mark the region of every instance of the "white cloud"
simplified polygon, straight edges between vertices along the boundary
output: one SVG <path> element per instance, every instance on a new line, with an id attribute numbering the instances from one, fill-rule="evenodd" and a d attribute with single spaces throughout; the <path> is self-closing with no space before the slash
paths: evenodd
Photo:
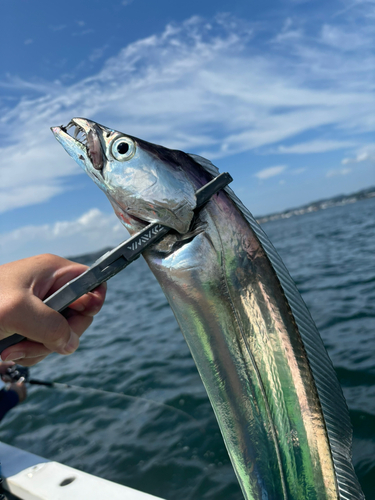
<path id="1" fill-rule="evenodd" d="M 282 173 L 287 167 L 284 165 L 278 165 L 280 166 L 275 166 L 264 169 L 254 174 L 258 179 L 263 180 L 276 176 Z"/>
<path id="2" fill-rule="evenodd" d="M 83 36 L 94 33 L 94 30 L 90 28 L 91 29 L 86 29 L 79 32 L 73 32 L 70 36 L 77 37 Z"/>
<path id="3" fill-rule="evenodd" d="M 295 42 L 303 37 L 303 32 L 302 28 L 296 27 L 293 25 L 295 24 L 292 18 L 288 17 L 285 21 L 283 26 L 281 32 L 276 35 L 272 42 L 277 43 L 289 42 L 291 41 Z"/>
<path id="4" fill-rule="evenodd" d="M 59 221 L 52 224 L 46 224 L 38 226 L 26 226 L 0 235 L 0 264 L 38 254 L 42 251 L 65 256 L 70 256 L 73 247 L 76 255 L 93 252 L 101 249 L 105 246 L 115 246 L 130 236 L 118 220 L 114 213 L 106 214 L 97 209 L 91 209 L 75 220 L 67 221 Z"/>
<path id="5" fill-rule="evenodd" d="M 357 163 L 365 162 L 366 161 L 375 162 L 375 144 L 372 144 L 362 148 L 358 151 L 356 156 L 351 158 L 345 158 L 342 160 L 342 164 Z"/>
<path id="6" fill-rule="evenodd" d="M 327 171 L 326 176 L 328 178 L 336 176 L 345 175 L 347 175 L 351 173 L 352 171 L 352 169 L 348 168 L 345 168 L 341 169 L 335 169 Z"/>
<path id="7" fill-rule="evenodd" d="M 50 26 L 50 29 L 55 32 L 57 32 L 63 30 L 67 28 L 67 25 L 63 24 L 59 25 Z"/>
<path id="8" fill-rule="evenodd" d="M 331 130 L 335 140 L 318 139 L 288 147 L 280 145 L 280 152 L 310 152 L 358 146 L 361 132 L 375 131 L 373 83 L 370 74 L 375 64 L 373 56 L 361 47 L 360 55 L 354 50 L 348 53 L 331 44 L 329 51 L 323 43 L 320 30 L 315 37 L 300 32 L 298 45 L 288 36 L 280 44 L 272 44 L 276 34 L 264 33 L 257 39 L 257 28 L 229 17 L 221 16 L 209 23 L 195 16 L 182 24 L 168 25 L 164 32 L 132 43 L 107 60 L 101 72 L 67 87 L 58 82 L 24 82 L 14 77 L 0 84 L 5 90 L 11 86 L 29 95 L 12 108 L 0 109 L 1 163 L 0 210 L 4 211 L 46 200 L 74 184 L 78 168 L 53 139 L 48 127 L 68 122 L 73 116 L 84 116 L 127 133 L 170 147 L 194 152 L 213 159 L 274 145 L 306 132 Z M 283 33 L 299 29 L 287 21 Z M 262 43 L 262 36 L 269 39 Z"/>
<path id="9" fill-rule="evenodd" d="M 349 148 L 355 146 L 356 142 L 350 141 L 325 140 L 317 140 L 295 144 L 291 146 L 286 146 L 280 145 L 274 152 L 278 153 L 291 154 L 300 154 L 321 153 L 334 150 L 343 149 Z"/>
<path id="10" fill-rule="evenodd" d="M 308 169 L 304 167 L 300 168 L 294 169 L 292 170 L 290 170 L 287 172 L 293 175 L 299 175 L 303 173 Z"/>
<path id="11" fill-rule="evenodd" d="M 353 32 L 349 32 L 342 28 L 337 26 L 325 24 L 322 29 L 321 36 L 321 41 L 326 44 L 339 49 L 354 51 L 358 49 L 361 49 L 366 46 L 368 47 L 372 42 L 371 36 L 367 36 L 361 31 Z"/>
<path id="12" fill-rule="evenodd" d="M 102 58 L 107 48 L 110 47 L 106 43 L 103 47 L 95 48 L 89 56 L 89 60 L 92 62 L 94 62 L 99 59 Z"/>
<path id="13" fill-rule="evenodd" d="M 301 39 L 303 35 L 303 31 L 300 29 L 298 30 L 290 30 L 282 32 L 277 35 L 273 41 L 277 43 L 282 42 L 288 41 L 289 42 L 291 41 L 296 42 L 300 39 Z"/>

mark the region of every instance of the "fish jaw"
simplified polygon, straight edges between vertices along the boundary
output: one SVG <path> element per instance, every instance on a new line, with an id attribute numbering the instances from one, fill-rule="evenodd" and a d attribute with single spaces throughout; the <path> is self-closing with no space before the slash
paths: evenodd
<path id="1" fill-rule="evenodd" d="M 94 122 L 81 118 L 73 118 L 66 127 L 63 126 L 51 127 L 51 130 L 57 140 L 64 148 L 67 152 L 76 162 L 102 190 L 106 190 L 101 173 L 105 161 L 103 150 L 96 125 Z M 70 135 L 67 131 L 75 126 L 74 136 Z"/>

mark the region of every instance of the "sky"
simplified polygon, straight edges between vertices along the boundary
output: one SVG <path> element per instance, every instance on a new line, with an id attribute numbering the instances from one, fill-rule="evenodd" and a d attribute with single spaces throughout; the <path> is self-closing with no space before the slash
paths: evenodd
<path id="1" fill-rule="evenodd" d="M 191 0 L 184 2 L 161 0 L 67 0 L 60 2 L 45 0 L 1 0 L 0 8 L 0 264 L 46 251 L 69 257 L 115 245 L 128 237 L 104 195 L 54 139 L 49 127 L 68 123 L 72 117 L 84 117 L 142 139 L 206 157 L 233 176 L 232 188 L 254 215 L 260 216 L 340 194 L 346 194 L 375 185 L 375 0 L 262 0 Z"/>

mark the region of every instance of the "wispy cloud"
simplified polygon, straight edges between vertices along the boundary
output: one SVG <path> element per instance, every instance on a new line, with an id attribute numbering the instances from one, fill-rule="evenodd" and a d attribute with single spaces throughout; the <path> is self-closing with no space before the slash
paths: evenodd
<path id="1" fill-rule="evenodd" d="M 254 174 L 259 180 L 265 180 L 275 176 L 279 175 L 283 172 L 284 172 L 287 167 L 284 165 L 281 165 L 277 166 L 273 166 L 259 171 Z"/>
<path id="2" fill-rule="evenodd" d="M 89 60 L 92 62 L 96 61 L 104 56 L 105 51 L 108 49 L 109 45 L 107 44 L 104 45 L 104 46 L 94 49 L 89 56 Z"/>
<path id="3" fill-rule="evenodd" d="M 47 224 L 36 226 L 26 226 L 1 235 L 0 244 L 0 264 L 25 257 L 25 248 L 28 256 L 40 253 L 40 247 L 45 252 L 67 256 L 73 247 L 78 254 L 91 252 L 95 249 L 103 248 L 103 245 L 112 246 L 118 244 L 129 236 L 114 214 L 104 214 L 97 209 L 91 209 L 75 220 L 67 221 L 59 221 L 52 224 Z"/>
<path id="4" fill-rule="evenodd" d="M 299 143 L 289 146 L 280 145 L 273 152 L 280 154 L 298 154 L 321 153 L 335 150 L 351 148 L 357 144 L 353 141 L 324 140 L 315 140 L 307 142 Z"/>
<path id="5" fill-rule="evenodd" d="M 68 122 L 72 116 L 85 116 L 127 133 L 164 145 L 197 153 L 212 159 L 224 157 L 251 150 L 272 147 L 280 152 L 314 152 L 361 146 L 361 134 L 375 130 L 373 85 L 369 69 L 374 67 L 375 61 L 366 44 L 349 52 L 331 42 L 339 34 L 321 27 L 307 37 L 296 24 L 286 23 L 281 34 L 293 30 L 300 36 L 298 45 L 287 35 L 274 44 L 277 33 L 259 32 L 260 28 L 229 17 L 219 16 L 211 22 L 195 17 L 180 24 L 168 25 L 163 32 L 132 43 L 107 60 L 100 72 L 70 86 L 64 86 L 59 82 L 32 83 L 10 78 L 3 86 L 15 84 L 12 88 L 30 92 L 28 98 L 22 98 L 14 108 L 0 109 L 1 159 L 0 211 L 4 211 L 46 200 L 68 188 L 67 177 L 73 183 L 78 168 L 59 148 L 49 130 L 50 126 Z M 290 141 L 301 133 L 312 132 L 319 137 L 319 130 L 324 130 L 325 138 L 288 146 L 277 146 L 282 141 Z"/>
<path id="6" fill-rule="evenodd" d="M 366 34 L 362 31 L 354 32 L 348 32 L 343 28 L 332 25 L 325 24 L 322 28 L 321 35 L 321 41 L 326 44 L 331 46 L 337 49 L 348 51 L 354 51 L 368 47 L 372 44 L 373 40 L 371 36 Z"/>
<path id="7" fill-rule="evenodd" d="M 74 32 L 70 35 L 74 37 L 85 36 L 94 33 L 94 30 L 90 28 L 88 29 L 86 29 L 79 32 Z"/>
<path id="8" fill-rule="evenodd" d="M 306 171 L 307 169 L 306 167 L 302 167 L 300 168 L 288 170 L 288 173 L 292 175 L 300 175 Z"/>
<path id="9" fill-rule="evenodd" d="M 334 169 L 327 171 L 326 176 L 328 178 L 336 176 L 347 175 L 351 173 L 352 171 L 352 169 L 348 168 L 343 168 L 341 169 Z"/>
<path id="10" fill-rule="evenodd" d="M 288 42 L 292 41 L 295 42 L 303 37 L 303 30 L 301 27 L 295 26 L 292 18 L 288 17 L 285 21 L 283 26 L 281 30 L 275 37 L 272 41 L 274 43 L 279 43 Z"/>
<path id="11" fill-rule="evenodd" d="M 67 25 L 63 24 L 58 25 L 50 26 L 50 29 L 55 32 L 61 31 L 67 28 Z"/>
<path id="12" fill-rule="evenodd" d="M 369 161 L 373 163 L 375 162 L 375 144 L 370 144 L 360 149 L 357 153 L 355 157 L 347 158 L 342 159 L 342 164 L 359 163 Z"/>

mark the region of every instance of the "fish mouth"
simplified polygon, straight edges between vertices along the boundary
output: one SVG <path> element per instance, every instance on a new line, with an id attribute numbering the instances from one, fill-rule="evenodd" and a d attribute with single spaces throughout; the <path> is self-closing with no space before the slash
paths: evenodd
<path id="1" fill-rule="evenodd" d="M 52 132 L 68 153 L 83 169 L 97 177 L 96 172 L 102 172 L 104 156 L 100 140 L 95 123 L 83 118 L 74 118 L 65 126 L 51 127 Z"/>
<path id="2" fill-rule="evenodd" d="M 64 148 L 67 152 L 99 186 L 110 197 L 112 205 L 118 205 L 116 201 L 110 194 L 106 188 L 102 168 L 103 170 L 105 156 L 98 132 L 103 129 L 101 126 L 89 120 L 82 118 L 74 118 L 65 126 L 50 127 L 57 140 Z M 127 229 L 132 233 L 139 231 L 151 223 L 150 222 L 130 214 L 124 209 L 118 208 L 118 215 Z"/>

